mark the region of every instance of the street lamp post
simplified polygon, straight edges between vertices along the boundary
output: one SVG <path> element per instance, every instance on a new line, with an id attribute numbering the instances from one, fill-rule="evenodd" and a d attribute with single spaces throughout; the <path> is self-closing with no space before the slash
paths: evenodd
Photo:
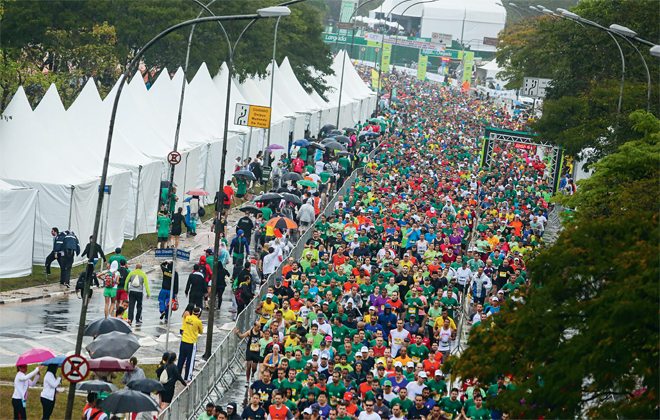
<path id="1" fill-rule="evenodd" d="M 97 242 L 99 232 L 104 196 L 104 188 L 107 181 L 108 170 L 116 117 L 120 97 L 128 78 L 146 52 L 158 41 L 167 35 L 179 29 L 200 23 L 213 22 L 249 20 L 254 21 L 263 17 L 263 8 L 255 14 L 202 17 L 181 22 L 170 27 L 161 32 L 143 46 L 136 54 L 127 66 L 119 82 L 113 103 L 110 120 L 103 163 L 92 235 L 90 241 L 90 249 L 94 248 Z M 89 299 L 83 299 L 79 321 L 75 350 L 75 354 L 80 354 L 82 350 L 82 342 Z M 72 418 L 73 405 L 75 396 L 75 383 L 70 383 L 65 418 Z M 94 266 L 91 260 L 87 263 L 83 296 L 88 296 Z M 225 136 L 228 128 L 225 125 Z"/>
<path id="2" fill-rule="evenodd" d="M 631 29 L 621 25 L 615 24 L 611 24 L 609 27 L 610 30 L 617 34 L 622 38 L 626 40 L 637 53 L 641 59 L 646 72 L 647 80 L 647 112 L 651 111 L 650 110 L 651 94 L 651 79 L 649 69 L 645 59 L 643 55 L 637 47 L 631 40 L 636 40 L 644 43 L 653 44 L 649 42 L 644 40 L 637 37 L 637 33 Z"/>
<path id="3" fill-rule="evenodd" d="M 620 55 L 622 72 L 621 73 L 621 78 L 619 90 L 619 96 L 617 106 L 617 115 L 620 115 L 621 110 L 625 78 L 625 57 L 621 48 L 620 44 L 610 30 L 593 21 L 583 18 L 576 14 L 565 9 L 557 8 L 558 15 L 573 21 L 591 26 L 606 32 L 612 39 L 616 45 Z"/>
<path id="4" fill-rule="evenodd" d="M 273 52 L 271 66 L 271 80 L 270 89 L 269 108 L 272 110 L 273 94 L 275 77 L 276 59 L 277 36 L 279 24 L 281 16 L 278 16 L 276 22 L 274 32 L 273 48 Z M 271 129 L 269 126 L 267 137 L 267 145 L 266 150 L 270 146 L 271 138 Z M 270 165 L 270 153 L 264 151 L 264 155 L 266 158 L 266 163 Z"/>

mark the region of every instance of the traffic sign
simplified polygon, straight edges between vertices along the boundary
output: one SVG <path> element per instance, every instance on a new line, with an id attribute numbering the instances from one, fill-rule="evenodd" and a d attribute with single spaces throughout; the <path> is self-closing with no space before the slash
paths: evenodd
<path id="1" fill-rule="evenodd" d="M 173 256 L 173 249 L 171 248 L 165 248 L 163 249 L 156 249 L 155 252 L 155 257 L 158 258 L 172 258 Z"/>
<path id="2" fill-rule="evenodd" d="M 189 261 L 190 259 L 190 252 L 181 249 L 177 249 L 176 252 L 177 258 L 182 260 Z"/>
<path id="3" fill-rule="evenodd" d="M 388 76 L 388 80 L 393 83 L 397 81 L 398 79 L 396 75 L 395 74 L 391 74 Z"/>
<path id="4" fill-rule="evenodd" d="M 452 35 L 450 34 L 446 34 L 433 32 L 431 38 L 431 43 L 436 44 L 440 44 L 447 45 L 451 46 L 452 42 Z"/>
<path id="5" fill-rule="evenodd" d="M 82 381 L 86 378 L 89 373 L 89 365 L 87 359 L 80 355 L 72 355 L 67 357 L 64 361 L 62 365 L 62 374 L 69 382 L 76 383 Z"/>
<path id="6" fill-rule="evenodd" d="M 551 84 L 552 80 L 550 79 L 530 77 L 525 77 L 521 91 L 521 95 L 530 97 L 535 98 L 544 98 L 546 93 L 546 88 Z"/>
<path id="7" fill-rule="evenodd" d="M 167 159 L 170 164 L 175 165 L 176 165 L 181 162 L 181 155 L 179 152 L 173 151 L 167 155 Z"/>
<path id="8" fill-rule="evenodd" d="M 271 108 L 269 107 L 237 103 L 236 105 L 234 123 L 237 125 L 259 128 L 270 128 L 271 114 Z"/>

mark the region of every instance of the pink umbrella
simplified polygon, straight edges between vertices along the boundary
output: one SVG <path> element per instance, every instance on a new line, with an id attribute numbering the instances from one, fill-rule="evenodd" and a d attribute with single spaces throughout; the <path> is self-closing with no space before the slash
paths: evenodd
<path id="1" fill-rule="evenodd" d="M 268 146 L 267 150 L 271 151 L 276 150 L 283 150 L 284 148 L 284 147 L 278 144 L 272 144 Z"/>
<path id="2" fill-rule="evenodd" d="M 55 357 L 55 353 L 49 349 L 45 348 L 34 348 L 25 352 L 18 357 L 16 364 L 16 366 L 34 364 L 43 362 L 47 360 Z"/>
<path id="3" fill-rule="evenodd" d="M 187 195 L 196 196 L 208 196 L 209 194 L 209 193 L 202 189 L 198 188 L 197 189 L 193 189 L 191 190 L 186 192 Z"/>

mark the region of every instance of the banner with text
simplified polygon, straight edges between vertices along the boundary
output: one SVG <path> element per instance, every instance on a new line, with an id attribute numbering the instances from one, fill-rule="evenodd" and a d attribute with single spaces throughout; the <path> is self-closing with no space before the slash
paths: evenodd
<path id="1" fill-rule="evenodd" d="M 428 56 L 420 54 L 419 57 L 418 61 L 417 74 L 417 79 L 421 80 L 425 80 L 426 76 L 428 61 Z"/>
<path id="2" fill-rule="evenodd" d="M 383 46 L 382 56 L 381 63 L 381 67 L 382 71 L 387 72 L 389 73 L 392 50 L 392 44 L 388 44 L 386 42 Z"/>
<path id="3" fill-rule="evenodd" d="M 377 89 L 378 91 L 379 76 L 378 71 L 377 71 L 374 69 L 372 69 L 371 72 L 371 81 L 372 89 L 376 91 Z"/>
<path id="4" fill-rule="evenodd" d="M 463 73 L 462 82 L 468 82 L 468 87 L 471 82 L 474 64 L 474 52 L 470 51 L 466 51 L 464 57 Z"/>
<path id="5" fill-rule="evenodd" d="M 342 0 L 340 12 L 340 22 L 344 23 L 344 22 L 348 23 L 355 9 L 356 5 L 356 0 Z M 352 31 L 345 29 L 339 29 L 339 34 L 347 35 Z"/>

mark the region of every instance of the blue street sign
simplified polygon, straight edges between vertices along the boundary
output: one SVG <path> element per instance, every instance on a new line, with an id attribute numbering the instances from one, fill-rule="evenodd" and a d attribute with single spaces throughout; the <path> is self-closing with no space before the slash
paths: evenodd
<path id="1" fill-rule="evenodd" d="M 190 259 L 190 252 L 182 250 L 183 249 L 177 249 L 176 254 L 178 259 L 189 261 Z"/>
<path id="2" fill-rule="evenodd" d="M 164 249 L 156 249 L 155 252 L 155 257 L 158 258 L 173 258 L 173 252 L 174 250 L 170 248 L 166 248 Z"/>
<path id="3" fill-rule="evenodd" d="M 108 195 L 111 194 L 112 186 L 113 185 L 105 185 L 103 189 L 103 192 Z M 101 187 L 99 184 L 99 189 L 100 191 Z"/>

